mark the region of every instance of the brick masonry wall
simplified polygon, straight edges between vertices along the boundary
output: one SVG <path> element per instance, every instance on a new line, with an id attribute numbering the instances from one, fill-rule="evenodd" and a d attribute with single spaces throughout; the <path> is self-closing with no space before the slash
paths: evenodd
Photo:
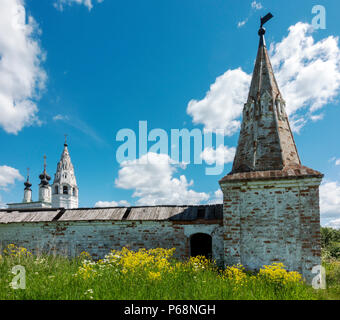
<path id="1" fill-rule="evenodd" d="M 175 257 L 182 259 L 190 256 L 190 235 L 197 233 L 206 233 L 212 236 L 212 251 L 213 257 L 219 265 L 223 264 L 224 253 L 223 246 L 223 229 L 221 221 L 198 221 L 197 222 L 147 221 L 88 221 L 54 222 L 20 223 L 0 224 L 0 246 L 3 248 L 11 243 L 24 247 L 33 252 L 44 252 L 51 253 L 56 252 L 63 255 L 74 256 L 83 251 L 87 251 L 95 258 L 101 258 L 112 249 L 120 249 L 125 246 L 133 250 L 137 250 L 140 248 L 176 248 Z"/>
<path id="2" fill-rule="evenodd" d="M 315 275 L 311 273 L 312 266 L 321 265 L 319 197 L 319 190 L 320 178 L 307 178 L 292 180 L 254 181 L 240 182 L 226 182 L 221 184 L 224 196 L 224 231 L 225 263 L 229 265 L 240 263 L 250 269 L 258 269 L 263 265 L 279 262 L 284 263 L 289 270 L 299 271 L 310 282 Z"/>

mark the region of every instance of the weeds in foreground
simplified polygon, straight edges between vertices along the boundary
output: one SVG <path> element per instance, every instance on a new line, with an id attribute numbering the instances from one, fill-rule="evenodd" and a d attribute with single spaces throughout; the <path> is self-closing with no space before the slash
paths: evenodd
<path id="1" fill-rule="evenodd" d="M 191 258 L 182 262 L 175 260 L 173 256 L 175 249 L 141 249 L 135 252 L 124 248 L 119 251 L 113 250 L 102 259 L 95 262 L 88 253 L 84 252 L 78 257 L 70 259 L 62 256 L 40 255 L 34 255 L 23 248 L 10 245 L 5 249 L 0 257 L 0 299 L 46 299 L 50 300 L 61 299 L 113 299 L 117 300 L 138 299 L 170 299 L 174 300 L 181 299 L 262 299 L 317 299 L 336 298 L 336 291 L 332 292 L 332 296 L 322 295 L 304 283 L 300 273 L 287 271 L 282 263 L 275 263 L 269 266 L 265 266 L 256 274 L 249 273 L 240 265 L 228 267 L 224 270 L 219 269 L 214 262 L 200 256 Z M 14 265 L 22 265 L 26 271 L 26 289 L 13 289 L 11 283 L 14 276 L 11 272 Z M 332 272 L 335 278 L 340 279 L 339 265 Z"/>

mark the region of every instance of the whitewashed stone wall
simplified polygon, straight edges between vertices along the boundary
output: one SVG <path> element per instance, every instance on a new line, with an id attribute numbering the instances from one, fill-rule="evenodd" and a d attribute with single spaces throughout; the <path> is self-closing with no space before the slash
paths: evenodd
<path id="1" fill-rule="evenodd" d="M 318 178 L 305 178 L 301 179 L 264 181 L 230 182 L 225 182 L 221 184 L 224 196 L 224 218 L 225 238 L 224 242 L 225 252 L 225 264 L 230 265 L 240 263 L 250 269 L 258 269 L 262 266 L 276 262 L 282 262 L 290 270 L 299 271 L 309 282 L 315 276 L 311 272 L 312 267 L 321 264 L 320 253 L 319 185 L 322 179 Z"/>
<path id="2" fill-rule="evenodd" d="M 56 252 L 64 255 L 73 256 L 77 255 L 83 251 L 87 251 L 95 258 L 101 258 L 112 249 L 120 249 L 125 246 L 133 250 L 141 248 L 176 248 L 175 257 L 182 259 L 190 256 L 190 235 L 197 233 L 206 233 L 212 236 L 212 251 L 213 257 L 219 265 L 223 265 L 224 252 L 223 243 L 223 226 L 217 223 L 197 224 L 192 224 L 184 222 L 160 221 L 82 221 L 62 222 L 54 221 L 56 222 L 18 223 L 0 224 L 0 246 L 4 247 L 13 242 L 17 245 L 22 246 L 33 252 L 42 252 L 51 253 Z"/>

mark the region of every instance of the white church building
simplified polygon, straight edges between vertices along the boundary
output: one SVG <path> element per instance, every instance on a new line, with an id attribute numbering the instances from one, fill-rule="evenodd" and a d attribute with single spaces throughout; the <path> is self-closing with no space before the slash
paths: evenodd
<path id="1" fill-rule="evenodd" d="M 29 180 L 29 174 L 27 175 L 27 179 L 25 183 L 24 196 L 22 203 L 12 203 L 8 204 L 8 209 L 22 209 L 45 208 L 63 208 L 67 209 L 78 208 L 78 189 L 73 165 L 69 154 L 67 141 L 65 139 L 64 148 L 60 160 L 57 165 L 57 168 L 52 185 L 50 183 L 51 178 L 46 171 L 46 156 L 44 156 L 44 168 L 43 173 L 39 175 L 40 182 L 39 187 L 39 196 L 38 201 L 32 201 L 32 195 L 31 184 Z"/>

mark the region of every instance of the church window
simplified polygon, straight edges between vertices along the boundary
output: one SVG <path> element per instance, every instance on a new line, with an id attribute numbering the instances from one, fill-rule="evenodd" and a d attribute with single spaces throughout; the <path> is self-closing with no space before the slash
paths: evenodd
<path id="1" fill-rule="evenodd" d="M 58 194 L 58 186 L 55 186 L 55 188 L 54 193 L 57 194 Z"/>
<path id="2" fill-rule="evenodd" d="M 68 194 L 68 187 L 67 186 L 63 186 L 63 194 Z"/>

